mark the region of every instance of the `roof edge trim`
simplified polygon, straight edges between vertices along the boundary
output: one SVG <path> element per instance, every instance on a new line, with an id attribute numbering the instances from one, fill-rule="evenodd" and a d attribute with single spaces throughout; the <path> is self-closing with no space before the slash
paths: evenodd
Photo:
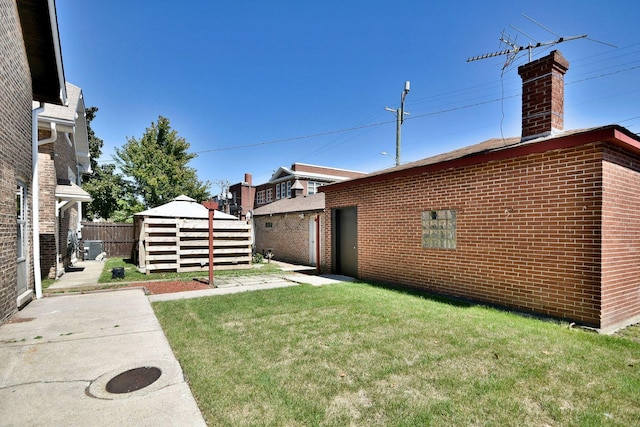
<path id="1" fill-rule="evenodd" d="M 420 165 L 413 167 L 370 176 L 361 177 L 320 187 L 318 190 L 325 193 L 359 185 L 386 181 L 392 179 L 456 168 L 465 167 L 488 162 L 508 159 L 558 149 L 569 148 L 596 142 L 608 142 L 631 150 L 640 154 L 640 140 L 617 124 L 607 126 L 564 136 L 558 136 L 532 144 L 520 145 L 502 150 L 495 151 L 481 152 L 436 163 L 424 165 Z"/>

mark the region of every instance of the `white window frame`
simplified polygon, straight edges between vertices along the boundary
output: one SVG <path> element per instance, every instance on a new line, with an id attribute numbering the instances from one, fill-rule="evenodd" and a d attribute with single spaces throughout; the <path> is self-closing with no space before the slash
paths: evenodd
<path id="1" fill-rule="evenodd" d="M 267 188 L 266 191 L 266 203 L 271 203 L 273 200 L 273 189 L 271 188 Z"/>
<path id="2" fill-rule="evenodd" d="M 325 183 L 314 181 L 308 181 L 307 184 L 307 194 L 310 195 L 317 194 L 318 192 L 319 187 L 323 186 L 324 184 Z"/>
<path id="3" fill-rule="evenodd" d="M 278 183 L 275 188 L 276 188 L 275 195 L 276 193 L 276 200 L 279 200 L 280 198 L 280 184 Z"/>
<path id="4" fill-rule="evenodd" d="M 16 189 L 16 210 L 17 233 L 17 261 L 24 261 L 26 258 L 26 253 L 27 249 L 26 245 L 27 221 L 27 207 L 26 203 L 27 195 L 27 188 L 25 183 L 21 181 L 18 181 Z"/>

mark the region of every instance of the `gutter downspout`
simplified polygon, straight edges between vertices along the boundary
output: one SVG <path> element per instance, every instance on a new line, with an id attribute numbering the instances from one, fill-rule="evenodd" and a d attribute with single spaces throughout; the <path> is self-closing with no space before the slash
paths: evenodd
<path id="1" fill-rule="evenodd" d="M 321 219 L 319 214 L 316 214 L 315 220 L 316 224 L 316 237 L 315 235 L 316 240 L 315 245 L 316 243 L 316 275 L 320 275 L 321 271 L 320 252 L 320 234 L 321 236 L 320 229 Z"/>
<path id="2" fill-rule="evenodd" d="M 44 106 L 41 102 L 39 107 L 32 110 L 32 220 L 33 259 L 34 271 L 34 285 L 37 300 L 43 297 L 42 288 L 40 254 L 39 221 L 39 175 L 38 152 L 38 145 L 53 142 L 57 139 L 57 131 L 55 123 L 51 123 L 51 137 L 38 141 L 38 114 L 44 110 Z"/>

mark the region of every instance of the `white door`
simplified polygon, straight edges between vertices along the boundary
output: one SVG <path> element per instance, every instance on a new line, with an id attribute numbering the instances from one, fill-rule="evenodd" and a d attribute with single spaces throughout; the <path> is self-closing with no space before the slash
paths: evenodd
<path id="1" fill-rule="evenodd" d="M 309 261 L 310 265 L 316 266 L 317 259 L 316 246 L 316 217 L 312 216 L 309 220 Z"/>
<path id="2" fill-rule="evenodd" d="M 26 218 L 26 203 L 27 191 L 26 186 L 23 182 L 18 182 L 16 191 L 17 223 L 17 294 L 18 296 L 27 291 L 27 236 L 26 227 L 27 223 Z"/>

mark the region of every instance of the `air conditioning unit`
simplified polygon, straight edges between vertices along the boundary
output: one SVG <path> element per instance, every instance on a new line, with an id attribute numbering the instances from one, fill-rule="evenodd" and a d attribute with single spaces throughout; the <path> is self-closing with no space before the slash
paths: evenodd
<path id="1" fill-rule="evenodd" d="M 84 260 L 95 260 L 97 256 L 104 252 L 104 241 L 100 240 L 87 240 L 83 242 L 84 246 Z"/>

